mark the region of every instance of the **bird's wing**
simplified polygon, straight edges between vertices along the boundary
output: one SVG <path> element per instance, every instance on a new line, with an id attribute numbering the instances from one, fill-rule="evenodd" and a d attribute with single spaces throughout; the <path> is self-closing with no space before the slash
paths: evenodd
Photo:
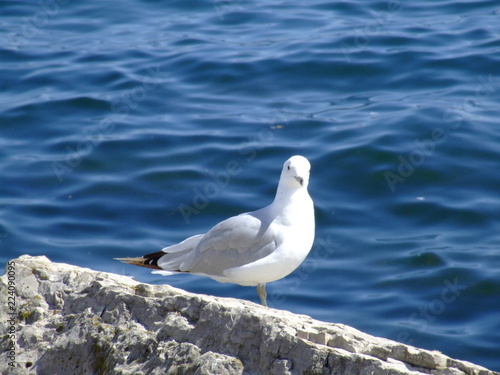
<path id="1" fill-rule="evenodd" d="M 154 259 L 150 263 L 155 264 L 159 267 L 168 272 L 167 273 L 160 271 L 154 273 L 166 274 L 171 271 L 176 272 L 180 272 L 180 266 L 185 260 L 196 248 L 198 244 L 204 235 L 202 233 L 188 238 L 178 244 L 173 245 L 162 249 L 161 251 L 154 253 L 145 255 L 144 257 Z"/>
<path id="2" fill-rule="evenodd" d="M 257 217 L 251 213 L 233 217 L 221 222 L 206 233 L 199 243 L 195 251 L 192 252 L 181 265 L 181 270 L 193 273 L 198 273 L 208 275 L 222 276 L 224 270 L 250 263 L 267 256 L 275 250 L 282 241 L 282 236 L 278 233 L 267 223 L 263 222 Z"/>
<path id="3" fill-rule="evenodd" d="M 204 234 L 199 234 L 190 237 L 181 242 L 177 244 L 166 247 L 162 249 L 163 252 L 168 253 L 172 253 L 181 252 L 193 249 L 197 246 L 201 239 L 203 238 Z"/>

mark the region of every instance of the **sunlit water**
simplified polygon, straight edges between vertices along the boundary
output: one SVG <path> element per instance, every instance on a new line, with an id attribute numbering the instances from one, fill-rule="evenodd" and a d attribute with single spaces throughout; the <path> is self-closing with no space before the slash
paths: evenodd
<path id="1" fill-rule="evenodd" d="M 390 1 L 294 2 L 244 1 L 186 2 L 112 1 L 95 3 L 42 1 L 38 2 L 5 2 L 0 5 L 1 50 L 0 165 L 0 241 L 2 263 L 21 254 L 45 255 L 52 260 L 130 276 L 147 283 L 166 283 L 194 292 L 257 301 L 256 290 L 188 275 L 163 278 L 113 260 L 120 256 L 140 256 L 204 231 L 229 216 L 263 207 L 272 201 L 283 161 L 295 153 L 308 157 L 313 165 L 310 192 L 316 204 L 316 244 L 301 268 L 287 278 L 268 285 L 270 306 L 328 321 L 348 324 L 369 333 L 441 352 L 500 371 L 500 267 L 499 194 L 500 128 L 500 5 L 495 1 Z"/>

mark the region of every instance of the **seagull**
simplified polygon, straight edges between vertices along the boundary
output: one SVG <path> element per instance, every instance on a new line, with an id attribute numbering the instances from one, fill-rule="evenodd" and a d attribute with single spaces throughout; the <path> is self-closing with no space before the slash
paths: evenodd
<path id="1" fill-rule="evenodd" d="M 310 251 L 314 240 L 315 230 L 314 207 L 307 190 L 310 171 L 310 163 L 305 157 L 297 155 L 287 160 L 283 166 L 274 201 L 269 205 L 261 209 L 231 217 L 221 222 L 204 234 L 197 234 L 177 244 L 164 248 L 160 251 L 133 258 L 115 258 L 125 263 L 153 269 L 153 273 L 168 275 L 183 273 L 205 276 L 223 283 L 228 282 L 246 286 L 256 286 L 262 305 L 267 306 L 266 284 L 285 277 L 294 271 L 304 260 Z"/>

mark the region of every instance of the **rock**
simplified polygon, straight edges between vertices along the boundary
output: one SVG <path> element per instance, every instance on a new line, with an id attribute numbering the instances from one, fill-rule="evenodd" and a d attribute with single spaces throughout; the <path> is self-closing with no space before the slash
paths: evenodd
<path id="1" fill-rule="evenodd" d="M 24 256 L 14 260 L 16 297 L 15 318 L 15 332 L 8 331 L 0 337 L 0 347 L 14 350 L 2 350 L 0 356 L 0 373 L 5 374 L 208 374 L 386 374 L 483 375 L 495 373 L 482 367 L 467 362 L 452 359 L 438 352 L 420 349 L 385 339 L 374 337 L 344 325 L 321 322 L 308 317 L 265 307 L 246 301 L 193 294 L 165 285 L 158 286 L 142 284 L 128 277 L 52 262 L 45 257 Z M 9 295 L 8 272 L 0 278 L 0 292 L 3 297 Z M 9 320 L 9 304 L 1 303 L 0 310 L 2 326 Z M 14 338 L 16 348 L 10 348 L 10 338 Z"/>

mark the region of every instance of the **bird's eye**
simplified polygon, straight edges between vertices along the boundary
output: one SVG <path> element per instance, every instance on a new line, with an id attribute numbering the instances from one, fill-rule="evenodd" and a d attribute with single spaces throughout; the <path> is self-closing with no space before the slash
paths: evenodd
<path id="1" fill-rule="evenodd" d="M 290 170 L 290 166 L 288 164 L 287 169 Z"/>

